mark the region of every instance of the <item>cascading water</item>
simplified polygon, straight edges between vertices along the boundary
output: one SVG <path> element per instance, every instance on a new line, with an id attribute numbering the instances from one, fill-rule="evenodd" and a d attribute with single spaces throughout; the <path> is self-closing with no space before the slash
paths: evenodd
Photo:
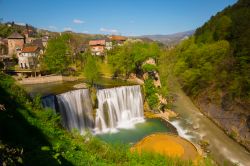
<path id="1" fill-rule="evenodd" d="M 62 117 L 62 122 L 64 127 L 71 131 L 74 129 L 78 129 L 78 131 L 82 134 L 85 132 L 86 128 L 92 129 L 94 124 L 92 112 L 93 112 L 92 107 L 92 105 L 88 89 L 78 89 L 80 90 L 76 90 L 57 95 L 58 104 L 60 113 Z"/>
<path id="2" fill-rule="evenodd" d="M 94 129 L 94 133 L 116 132 L 118 128 L 133 128 L 135 123 L 144 122 L 143 108 L 143 104 L 140 86 L 136 85 L 137 86 L 128 86 L 106 89 L 98 90 L 97 94 L 98 102 L 98 109 L 96 109 L 95 125 L 94 125 L 92 104 L 88 89 L 83 89 L 71 91 L 61 94 L 55 96 L 51 95 L 42 98 L 42 105 L 46 108 L 48 107 L 61 113 L 62 119 L 62 123 L 64 127 L 71 131 L 74 129 L 78 129 L 78 130 L 82 135 L 86 129 Z"/>
<path id="3" fill-rule="evenodd" d="M 97 94 L 98 102 L 98 108 L 96 111 L 95 128 L 95 132 L 98 133 L 109 132 L 113 132 L 117 131 L 117 128 L 130 128 L 134 127 L 134 124 L 144 121 L 143 106 L 142 96 L 141 94 L 140 85 L 134 86 L 127 86 L 115 88 L 108 89 L 98 90 Z"/>

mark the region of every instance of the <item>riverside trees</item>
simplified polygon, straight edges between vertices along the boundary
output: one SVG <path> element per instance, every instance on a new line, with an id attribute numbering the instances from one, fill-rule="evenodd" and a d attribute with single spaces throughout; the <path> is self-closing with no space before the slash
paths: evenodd
<path id="1" fill-rule="evenodd" d="M 98 58 L 93 56 L 89 53 L 87 56 L 86 63 L 84 67 L 84 75 L 87 79 L 88 80 L 91 82 L 91 86 L 93 86 L 95 80 L 96 81 L 100 75 L 99 74 L 99 67 L 97 63 L 96 64 L 97 59 Z"/>
<path id="2" fill-rule="evenodd" d="M 43 69 L 47 70 L 54 73 L 60 73 L 62 74 L 65 69 L 69 66 L 70 62 L 70 58 L 67 54 L 71 53 L 70 52 L 69 46 L 67 44 L 67 40 L 70 38 L 66 35 L 61 35 L 63 36 L 59 36 L 56 38 L 52 39 L 48 42 L 48 46 L 46 52 L 43 57 L 42 60 L 42 65 Z"/>
<path id="3" fill-rule="evenodd" d="M 142 73 L 142 66 L 143 62 L 149 58 L 153 58 L 156 59 L 159 57 L 160 51 L 159 46 L 155 43 L 145 43 L 140 41 L 137 41 L 133 42 L 125 42 L 123 46 L 116 47 L 108 53 L 108 61 L 111 66 L 112 66 L 113 72 L 113 73 L 118 74 L 125 75 L 127 78 L 130 73 L 136 73 L 137 75 L 141 75 Z"/>

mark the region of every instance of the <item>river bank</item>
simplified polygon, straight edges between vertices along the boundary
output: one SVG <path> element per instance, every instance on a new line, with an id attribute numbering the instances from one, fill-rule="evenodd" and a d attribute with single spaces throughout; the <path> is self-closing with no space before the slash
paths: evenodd
<path id="1" fill-rule="evenodd" d="M 250 129 L 247 124 L 249 120 L 250 115 L 247 110 L 240 106 L 233 106 L 231 110 L 224 110 L 220 104 L 213 103 L 209 100 L 208 99 L 207 95 L 203 95 L 203 97 L 201 96 L 197 97 L 197 100 L 193 100 L 196 106 L 209 118 L 217 125 L 230 137 L 239 143 L 246 148 L 249 153 L 250 147 L 250 133 L 249 131 Z"/>
<path id="2" fill-rule="evenodd" d="M 67 76 L 57 75 L 47 75 L 49 76 L 45 76 L 33 77 L 23 78 L 20 80 L 17 79 L 18 83 L 21 84 L 25 85 L 28 84 L 39 84 L 50 83 L 64 81 L 76 81 L 82 79 L 84 79 L 84 77 Z"/>
<path id="3" fill-rule="evenodd" d="M 176 101 L 174 102 L 174 106 L 173 110 L 179 114 L 179 119 L 177 119 L 170 121 L 177 129 L 181 136 L 191 141 L 195 144 L 198 144 L 202 140 L 206 141 L 208 144 L 209 155 L 218 163 L 222 165 L 226 163 L 229 165 L 233 165 L 234 163 L 238 163 L 239 165 L 246 166 L 250 163 L 250 154 L 242 146 L 232 139 L 220 128 L 217 125 L 204 115 L 199 110 L 185 93 L 183 92 L 178 83 L 173 81 L 170 85 L 171 93 L 176 96 Z"/>
<path id="4" fill-rule="evenodd" d="M 200 156 L 195 146 L 187 140 L 177 135 L 162 133 L 155 133 L 145 137 L 140 141 L 135 144 L 131 149 L 131 153 L 137 151 L 139 154 L 143 151 L 155 152 L 163 155 L 168 156 L 178 157 L 185 160 L 190 160 L 194 161 L 199 160 Z"/>

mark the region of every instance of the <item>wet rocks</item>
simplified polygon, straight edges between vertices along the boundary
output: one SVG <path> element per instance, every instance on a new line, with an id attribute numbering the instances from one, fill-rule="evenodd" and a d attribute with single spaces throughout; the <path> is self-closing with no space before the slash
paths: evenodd
<path id="1" fill-rule="evenodd" d="M 78 89 L 82 89 L 85 88 L 83 89 L 88 88 L 88 85 L 85 83 L 79 83 L 81 84 L 77 84 L 73 86 L 74 88 Z"/>
<path id="2" fill-rule="evenodd" d="M 208 153 L 212 152 L 209 150 L 209 145 L 210 145 L 208 140 L 202 139 L 204 140 L 200 140 L 198 143 L 198 144 L 201 148 L 203 151 L 203 152 Z"/>

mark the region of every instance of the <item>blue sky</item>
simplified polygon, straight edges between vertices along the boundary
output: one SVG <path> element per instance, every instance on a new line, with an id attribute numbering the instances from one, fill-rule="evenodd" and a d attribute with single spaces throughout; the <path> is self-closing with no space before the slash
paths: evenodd
<path id="1" fill-rule="evenodd" d="M 2 18 L 4 22 L 9 21 L 14 21 L 20 24 L 27 23 L 39 28 L 48 29 L 54 31 L 58 31 L 71 30 L 76 32 L 109 34 L 134 35 L 165 34 L 170 34 L 195 29 L 205 23 L 210 17 L 226 7 L 235 3 L 238 0 L 0 0 L 0 18 Z"/>

